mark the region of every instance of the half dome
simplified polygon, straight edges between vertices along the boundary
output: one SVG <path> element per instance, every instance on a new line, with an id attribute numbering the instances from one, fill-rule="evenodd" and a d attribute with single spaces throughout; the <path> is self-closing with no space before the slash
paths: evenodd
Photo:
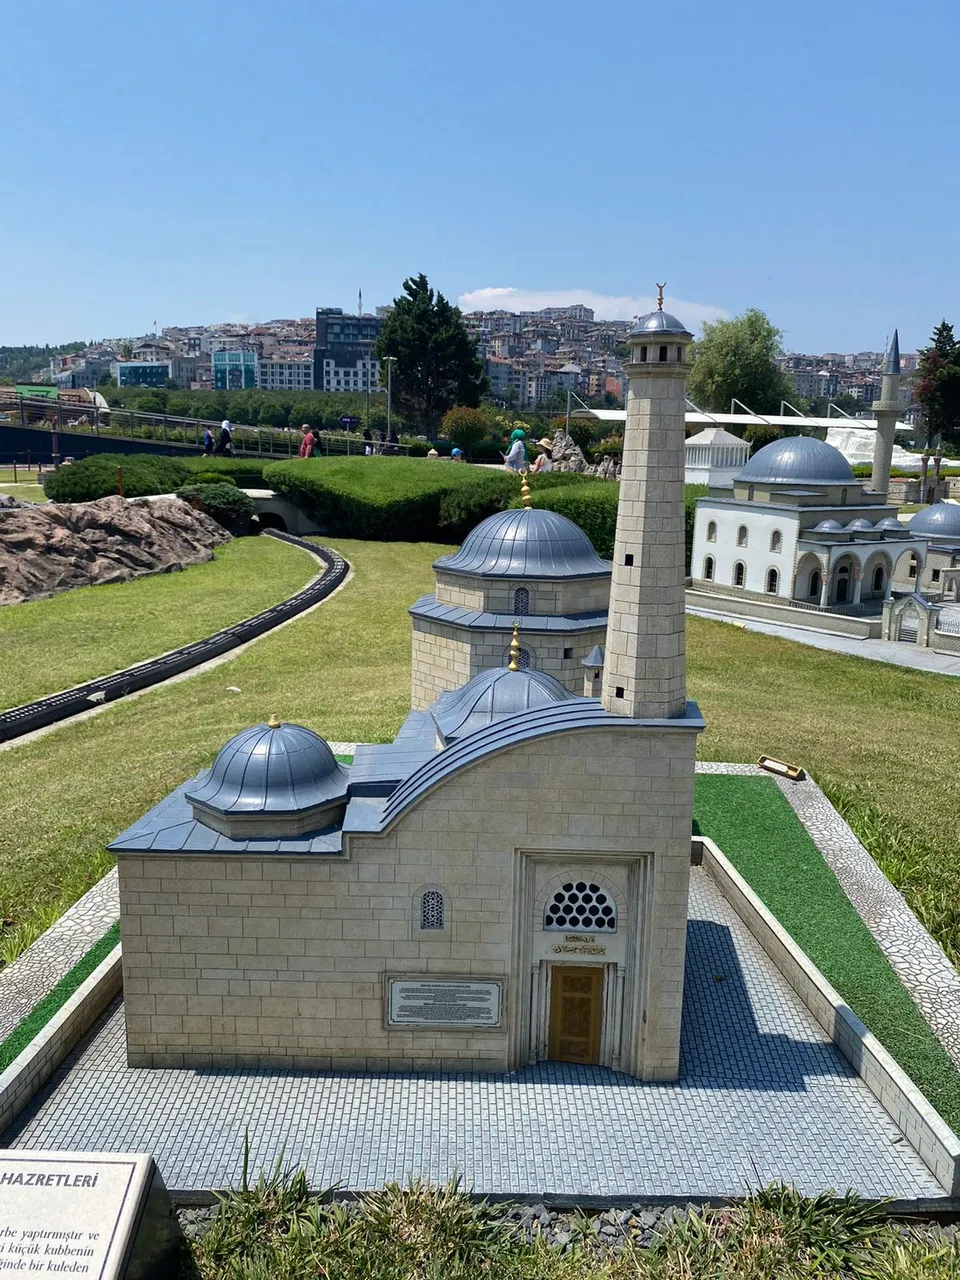
<path id="1" fill-rule="evenodd" d="M 951 503 L 938 502 L 919 511 L 911 519 L 908 526 L 910 533 L 924 535 L 960 538 L 960 505 Z"/>
<path id="2" fill-rule="evenodd" d="M 196 787 L 185 794 L 197 820 L 230 836 L 284 834 L 318 829 L 338 820 L 347 801 L 348 775 L 335 758 L 328 744 L 318 735 L 301 725 L 273 723 L 257 725 L 234 736 L 220 751 L 210 769 L 198 777 Z"/>
<path id="3" fill-rule="evenodd" d="M 547 673 L 531 668 L 513 671 L 508 668 L 493 668 L 482 672 L 459 689 L 440 694 L 430 708 L 430 713 L 444 742 L 451 742 L 499 720 L 559 702 L 573 700 L 577 697 L 558 680 Z"/>
<path id="4" fill-rule="evenodd" d="M 598 557 L 586 533 L 567 517 L 546 509 L 520 508 L 499 512 L 485 519 L 472 530 L 456 554 L 439 558 L 434 564 L 436 570 L 487 577 L 549 579 L 610 576 L 611 565 Z"/>
<path id="5" fill-rule="evenodd" d="M 849 463 L 835 447 L 812 436 L 784 437 L 767 445 L 750 458 L 735 482 L 847 484 L 856 482 Z"/>

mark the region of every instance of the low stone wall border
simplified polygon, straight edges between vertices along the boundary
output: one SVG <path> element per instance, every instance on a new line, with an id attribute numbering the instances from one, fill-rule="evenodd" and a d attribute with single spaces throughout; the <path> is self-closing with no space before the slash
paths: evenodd
<path id="1" fill-rule="evenodd" d="M 121 990 L 121 948 L 119 943 L 78 988 L 21 1053 L 0 1076 L 0 1132 L 4 1131 L 48 1080 L 76 1044 L 91 1027 Z"/>
<path id="2" fill-rule="evenodd" d="M 843 999 L 769 911 L 713 841 L 702 836 L 704 866 L 734 910 L 823 1029 L 913 1147 L 949 1196 L 960 1197 L 960 1141 L 898 1064 L 847 1005 Z"/>

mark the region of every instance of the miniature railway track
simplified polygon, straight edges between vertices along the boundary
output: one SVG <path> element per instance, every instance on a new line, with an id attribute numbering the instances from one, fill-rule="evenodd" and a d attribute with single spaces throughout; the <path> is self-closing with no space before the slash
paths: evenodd
<path id="1" fill-rule="evenodd" d="M 232 650 L 262 635 L 317 604 L 331 594 L 345 579 L 351 566 L 332 549 L 319 547 L 290 535 L 273 530 L 263 533 L 311 552 L 326 568 L 321 577 L 279 604 L 202 639 L 126 669 L 0 713 L 0 742 L 10 741 L 36 730 L 68 719 L 92 708 L 157 684 Z"/>

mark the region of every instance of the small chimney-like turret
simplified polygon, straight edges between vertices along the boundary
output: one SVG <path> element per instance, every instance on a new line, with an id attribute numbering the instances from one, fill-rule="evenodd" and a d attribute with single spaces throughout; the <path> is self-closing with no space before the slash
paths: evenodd
<path id="1" fill-rule="evenodd" d="M 900 413 L 899 391 L 900 383 L 900 360 L 898 332 L 895 328 L 892 342 L 888 351 L 882 379 L 881 396 L 879 401 L 874 401 L 872 409 L 877 425 L 870 487 L 874 492 L 884 495 L 888 493 L 896 426 Z"/>
<path id="2" fill-rule="evenodd" d="M 612 714 L 642 718 L 682 717 L 686 707 L 684 632 L 685 548 L 684 482 L 685 448 L 685 389 L 692 335 L 678 319 L 663 311 L 662 285 L 657 310 L 641 317 L 628 337 L 632 355 L 625 368 L 629 378 L 618 513 L 601 695 L 604 708 Z"/>

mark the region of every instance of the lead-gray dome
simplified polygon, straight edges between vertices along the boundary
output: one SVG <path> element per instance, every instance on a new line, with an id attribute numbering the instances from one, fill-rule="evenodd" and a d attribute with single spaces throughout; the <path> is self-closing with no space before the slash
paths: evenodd
<path id="1" fill-rule="evenodd" d="M 678 318 L 661 310 L 656 310 L 637 318 L 636 322 L 629 336 L 667 334 L 692 338 L 692 335 Z"/>
<path id="2" fill-rule="evenodd" d="M 231 835 L 263 833 L 274 831 L 288 833 L 292 822 L 299 831 L 317 828 L 333 821 L 346 803 L 348 776 L 323 738 L 303 726 L 270 722 L 243 731 L 224 744 L 209 770 L 198 776 L 196 787 L 185 794 L 199 820 Z"/>
<path id="3" fill-rule="evenodd" d="M 946 502 L 938 502 L 919 511 L 911 519 L 908 526 L 910 533 L 960 538 L 960 505 Z"/>
<path id="4" fill-rule="evenodd" d="M 801 483 L 840 484 L 853 483 L 855 479 L 849 463 L 835 447 L 812 436 L 794 436 L 781 439 L 766 445 L 750 458 L 737 478 L 737 482 L 776 483 Z"/>
<path id="5" fill-rule="evenodd" d="M 486 577 L 550 579 L 588 577 L 611 574 L 610 565 L 598 557 L 586 533 L 566 517 L 547 509 L 521 508 L 499 512 L 485 519 L 471 531 L 458 551 L 452 555 L 439 558 L 434 564 L 434 569 Z"/>
<path id="6" fill-rule="evenodd" d="M 861 531 L 873 531 L 874 526 L 869 520 L 864 517 L 859 517 L 850 521 L 845 527 L 846 531 L 854 532 Z"/>
<path id="7" fill-rule="evenodd" d="M 837 532 L 842 530 L 842 526 L 837 520 L 828 518 L 821 521 L 812 528 L 812 532 Z"/>
<path id="8" fill-rule="evenodd" d="M 515 671 L 506 668 L 492 668 L 480 673 L 459 689 L 441 693 L 429 710 L 444 741 L 451 742 L 494 722 L 526 711 L 577 698 L 560 681 L 544 672 L 529 667 Z"/>

